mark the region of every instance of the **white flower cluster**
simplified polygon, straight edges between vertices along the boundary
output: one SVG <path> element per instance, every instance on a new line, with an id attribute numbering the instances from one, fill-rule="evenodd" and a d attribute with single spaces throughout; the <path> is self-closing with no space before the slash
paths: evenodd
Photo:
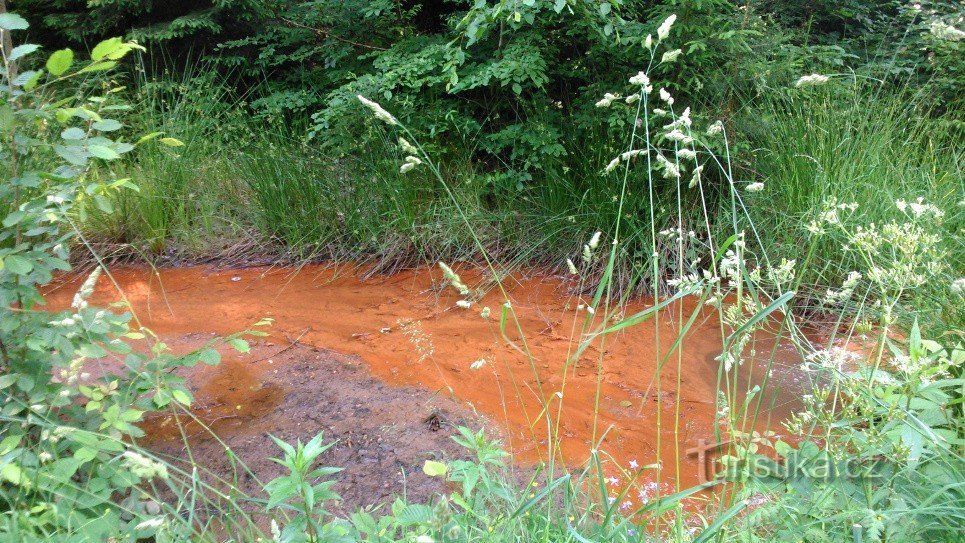
<path id="1" fill-rule="evenodd" d="M 768 278 L 776 285 L 781 285 L 788 284 L 794 279 L 795 275 L 796 260 L 789 260 L 784 258 L 779 265 L 770 267 L 767 272 Z"/>
<path id="2" fill-rule="evenodd" d="M 843 303 L 849 300 L 852 296 L 862 277 L 862 273 L 855 271 L 851 271 L 843 282 L 841 288 L 837 290 L 828 289 L 823 302 L 828 305 L 835 305 Z"/>
<path id="3" fill-rule="evenodd" d="M 403 152 L 408 155 L 418 155 L 419 153 L 418 149 L 404 138 L 400 137 L 398 140 L 400 146 Z"/>
<path id="4" fill-rule="evenodd" d="M 819 350 L 806 356 L 805 361 L 802 367 L 806 370 L 813 370 L 817 368 L 829 369 L 840 372 L 844 372 L 856 366 L 861 357 L 859 354 L 840 347 L 832 347 L 828 349 Z"/>
<path id="5" fill-rule="evenodd" d="M 951 41 L 960 41 L 965 39 L 965 31 L 960 30 L 942 21 L 934 21 L 930 26 L 930 31 L 932 35 L 940 39 Z"/>
<path id="6" fill-rule="evenodd" d="M 102 272 L 102 268 L 98 265 L 91 273 L 73 297 L 72 306 L 75 310 L 79 311 L 84 309 L 88 306 L 87 299 L 92 295 L 97 282 Z"/>
<path id="7" fill-rule="evenodd" d="M 823 85 L 829 81 L 829 77 L 824 75 L 818 74 L 811 74 L 800 77 L 795 84 L 795 87 L 799 88 L 803 87 Z"/>
<path id="8" fill-rule="evenodd" d="M 681 169 L 675 164 L 658 152 L 656 156 L 657 160 L 657 165 L 663 172 L 666 179 L 679 179 L 681 176 Z"/>
<path id="9" fill-rule="evenodd" d="M 383 108 L 380 104 L 368 99 L 361 95 L 357 95 L 358 100 L 375 114 L 376 118 L 386 123 L 387 125 L 394 126 L 399 124 L 396 118 Z"/>
<path id="10" fill-rule="evenodd" d="M 400 173 L 404 174 L 411 170 L 423 162 L 417 157 L 412 155 L 406 157 L 404 162 L 400 168 Z"/>
<path id="11" fill-rule="evenodd" d="M 142 479 L 155 479 L 153 478 L 168 479 L 167 467 L 163 464 L 152 460 L 134 451 L 126 451 L 121 456 L 121 461 L 122 465 L 138 477 Z"/>
<path id="12" fill-rule="evenodd" d="M 464 296 L 468 296 L 470 292 L 468 286 L 463 283 L 459 275 L 457 274 L 448 266 L 444 262 L 440 261 L 439 266 L 443 273 L 444 278 L 449 282 L 451 286 Z"/>
<path id="13" fill-rule="evenodd" d="M 951 288 L 953 292 L 958 294 L 965 295 L 965 277 L 956 279 L 952 284 Z"/>
<path id="14" fill-rule="evenodd" d="M 932 218 L 940 220 L 944 217 L 944 212 L 936 206 L 925 202 L 923 197 L 918 197 L 916 201 L 909 203 L 902 199 L 896 200 L 896 207 L 904 213 L 910 212 L 915 218 L 922 218 L 930 215 Z"/>
<path id="15" fill-rule="evenodd" d="M 599 108 L 605 108 L 611 106 L 614 101 L 617 101 L 623 99 L 620 95 L 607 92 L 602 99 L 595 103 L 595 106 Z"/>
<path id="16" fill-rule="evenodd" d="M 593 235 L 587 244 L 584 245 L 583 250 L 583 256 L 582 254 L 583 261 L 588 263 L 592 261 L 594 256 L 594 253 L 598 246 L 601 238 L 602 233 L 598 231 L 593 234 Z"/>

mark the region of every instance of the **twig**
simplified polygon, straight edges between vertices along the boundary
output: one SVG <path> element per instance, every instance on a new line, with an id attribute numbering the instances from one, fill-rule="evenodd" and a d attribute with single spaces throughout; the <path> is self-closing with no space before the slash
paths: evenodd
<path id="1" fill-rule="evenodd" d="M 276 357 L 289 350 L 293 348 L 299 344 L 301 338 L 305 336 L 311 329 L 311 326 L 308 326 L 302 331 L 300 335 L 293 340 L 286 335 L 286 339 L 289 339 L 290 344 L 273 354 L 262 358 L 251 361 L 250 363 L 255 363 L 270 359 Z"/>
<path id="2" fill-rule="evenodd" d="M 302 24 L 275 13 L 275 16 L 280 20 L 290 26 L 309 30 L 316 34 L 316 36 L 335 39 L 335 40 L 355 46 L 371 50 L 386 51 L 388 48 L 362 43 L 343 38 L 333 34 L 328 29 L 317 28 Z"/>

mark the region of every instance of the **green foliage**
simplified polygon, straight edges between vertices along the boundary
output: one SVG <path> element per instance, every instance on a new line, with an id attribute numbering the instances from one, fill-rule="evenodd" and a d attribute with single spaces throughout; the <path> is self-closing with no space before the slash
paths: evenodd
<path id="1" fill-rule="evenodd" d="M 869 255 L 855 249 L 850 236 L 855 227 L 868 229 L 892 223 L 916 222 L 938 241 L 921 260 L 950 265 L 926 273 L 928 279 L 903 293 L 929 327 L 942 321 L 953 325 L 962 318 L 954 303 L 946 305 L 932 301 L 947 299 L 955 270 L 962 267 L 965 255 L 956 240 L 963 223 L 962 192 L 962 155 L 954 135 L 949 135 L 912 100 L 885 94 L 877 86 L 832 81 L 821 87 L 796 89 L 787 97 L 767 99 L 752 119 L 745 122 L 752 145 L 756 148 L 752 167 L 765 187 L 766 199 L 751 193 L 744 198 L 770 260 L 797 259 L 803 274 L 798 282 L 820 299 L 827 288 L 839 286 L 852 271 L 867 275 L 873 267 L 896 261 L 887 251 Z M 918 219 L 910 211 L 899 207 L 899 201 L 914 202 L 919 198 L 938 209 L 940 216 Z M 815 223 L 831 206 L 856 206 L 834 212 L 841 224 L 814 230 Z M 909 241 L 894 239 L 895 244 L 906 245 Z"/>
<path id="2" fill-rule="evenodd" d="M 3 168 L 0 195 L 4 217 L 0 231 L 0 386 L 2 429 L 0 433 L 0 504 L 3 516 L 0 532 L 16 541 L 130 540 L 152 536 L 158 532 L 156 502 L 142 500 L 143 486 L 168 480 L 168 467 L 139 451 L 130 441 L 144 434 L 136 425 L 147 412 L 192 402 L 191 394 L 172 369 L 212 361 L 209 350 L 200 350 L 183 357 L 173 357 L 159 341 L 153 345 L 150 356 L 133 351 L 126 341 L 146 339 L 138 324 L 131 326 L 132 315 L 89 306 L 88 300 L 103 269 L 98 265 L 79 289 L 69 311 L 45 312 L 41 287 L 51 282 L 55 274 L 71 271 L 67 254 L 76 239 L 75 220 L 83 220 L 91 209 L 109 213 L 115 192 L 137 189 L 129 180 L 113 177 L 109 165 L 149 139 L 133 144 L 112 136 L 125 125 L 115 117 L 129 109 L 109 86 L 104 94 L 80 94 L 67 87 L 71 80 L 109 69 L 139 45 L 113 38 L 94 46 L 90 61 L 80 62 L 64 49 L 49 56 L 44 69 L 26 70 L 11 80 L 12 62 L 5 63 L 0 90 Z M 123 361 L 122 367 L 92 377 L 89 362 L 111 356 Z M 26 28 L 23 20 L 10 13 L 0 19 L 0 32 Z M 35 48 L 19 46 L 18 62 L 28 65 Z"/>
<path id="3" fill-rule="evenodd" d="M 744 489 L 747 496 L 770 496 L 744 521 L 766 535 L 761 541 L 799 541 L 802 535 L 809 541 L 953 541 L 965 525 L 965 460 L 960 453 L 965 430 L 956 404 L 960 402 L 963 379 L 955 378 L 965 362 L 965 346 L 960 342 L 947 346 L 922 338 L 916 322 L 905 346 L 885 338 L 888 357 L 860 361 L 856 369 L 846 368 L 855 355 L 835 349 L 814 353 L 808 367 L 820 381 L 807 398 L 807 409 L 789 424 L 793 433 L 816 433 L 823 446 L 805 440 L 796 446 L 780 441 L 744 452 L 744 468 L 757 462 L 757 474 L 729 472 L 751 483 Z M 771 461 L 774 451 L 779 462 Z M 829 410 L 828 404 L 840 406 Z"/>

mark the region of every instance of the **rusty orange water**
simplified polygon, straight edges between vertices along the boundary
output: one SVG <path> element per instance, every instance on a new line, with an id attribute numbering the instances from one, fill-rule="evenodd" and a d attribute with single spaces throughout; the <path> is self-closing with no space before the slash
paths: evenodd
<path id="1" fill-rule="evenodd" d="M 663 310 L 658 325 L 654 319 L 593 341 L 575 364 L 564 367 L 574 351 L 587 312 L 576 309 L 582 301 L 569 293 L 574 286 L 554 277 L 511 278 L 503 281 L 525 339 L 508 323 L 508 340 L 501 335 L 499 320 L 504 300 L 496 288 L 467 310 L 454 306 L 460 296 L 452 288 L 443 288 L 438 269 L 412 270 L 364 281 L 351 271 L 338 273 L 331 267 L 306 266 L 296 270 L 260 268 L 220 271 L 204 267 L 152 270 L 141 268 L 114 269 L 111 274 L 142 324 L 159 334 L 183 334 L 191 332 L 234 333 L 265 317 L 272 317 L 271 340 L 281 347 L 296 339 L 303 343 L 361 357 L 375 376 L 392 384 L 417 385 L 458 398 L 506 427 L 510 448 L 521 461 L 545 460 L 548 431 L 543 405 L 549 405 L 550 420 L 558 427 L 559 450 L 568 465 L 584 463 L 595 441 L 606 435 L 600 448 L 622 465 L 662 464 L 661 479 L 669 482 L 677 478 L 675 457 L 681 456 L 681 486 L 697 484 L 697 459 L 683 453 L 702 439 L 714 439 L 715 404 L 722 333 L 714 311 L 697 307 L 693 299 Z M 779 345 L 764 404 L 769 407 L 758 427 L 776 428 L 793 404 L 798 357 L 794 352 Z M 47 293 L 52 307 L 67 307 L 77 285 L 77 280 L 62 282 Z M 109 277 L 101 278 L 91 302 L 102 305 L 122 299 Z M 681 309 L 685 321 L 696 310 L 700 313 L 677 354 L 669 349 L 679 330 Z M 765 371 L 762 361 L 743 369 L 750 383 L 763 382 Z M 208 389 L 229 386 L 232 377 L 220 371 L 217 380 L 204 384 Z M 637 300 L 622 310 L 627 316 L 652 304 L 652 300 Z M 657 334 L 666 362 L 658 369 Z M 481 275 L 465 271 L 464 278 L 472 285 Z M 480 317 L 482 307 L 491 307 L 490 319 Z"/>

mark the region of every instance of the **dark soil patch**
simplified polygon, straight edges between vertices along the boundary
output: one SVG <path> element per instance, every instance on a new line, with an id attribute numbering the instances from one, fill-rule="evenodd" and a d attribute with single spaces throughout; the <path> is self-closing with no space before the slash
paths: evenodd
<path id="1" fill-rule="evenodd" d="M 338 481 L 335 489 L 345 500 L 330 510 L 341 514 L 386 501 L 394 495 L 405 495 L 409 501 L 427 501 L 433 494 L 444 490 L 442 480 L 426 476 L 421 469 L 426 460 L 448 460 L 467 457 L 466 451 L 451 441 L 457 426 L 496 428 L 458 401 L 419 388 L 390 386 L 372 377 L 358 358 L 296 344 L 288 348 L 265 343 L 253 345 L 250 353 L 226 357 L 218 367 L 196 367 L 185 372 L 196 400 L 192 412 L 264 483 L 283 473 L 283 468 L 269 459 L 282 454 L 268 434 L 288 442 L 307 441 L 322 431 L 326 442 L 337 442 L 320 459 L 321 464 L 345 468 L 333 477 Z M 205 427 L 193 422 L 179 426 L 173 416 L 165 415 L 150 419 L 143 427 L 149 433 L 144 445 L 178 464 L 187 456 L 182 431 L 187 435 L 194 461 L 217 476 L 229 478 L 234 471 L 223 446 Z M 237 486 L 249 496 L 264 497 L 259 482 L 247 474 L 239 473 Z M 195 334 L 167 342 L 179 350 L 199 343 L 200 336 Z"/>

